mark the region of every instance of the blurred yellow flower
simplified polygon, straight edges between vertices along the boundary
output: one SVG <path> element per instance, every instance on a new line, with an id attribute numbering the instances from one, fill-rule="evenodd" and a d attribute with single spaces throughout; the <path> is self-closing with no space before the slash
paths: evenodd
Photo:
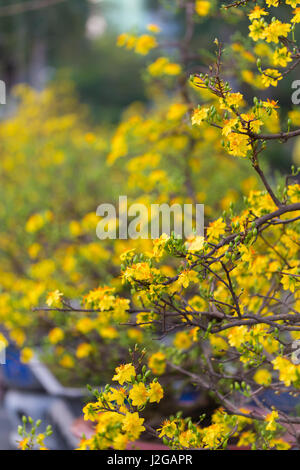
<path id="1" fill-rule="evenodd" d="M 48 335 L 49 339 L 52 344 L 56 344 L 64 339 L 64 332 L 61 328 L 57 327 L 55 327 L 50 331 Z"/>
<path id="2" fill-rule="evenodd" d="M 30 361 L 33 357 L 34 354 L 31 348 L 27 347 L 26 347 L 21 350 L 20 357 L 21 362 L 26 363 L 30 362 Z"/>

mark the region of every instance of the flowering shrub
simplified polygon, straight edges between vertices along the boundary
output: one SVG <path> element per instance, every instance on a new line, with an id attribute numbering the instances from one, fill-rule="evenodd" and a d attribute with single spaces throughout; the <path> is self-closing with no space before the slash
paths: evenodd
<path id="1" fill-rule="evenodd" d="M 47 437 L 51 436 L 52 432 L 52 429 L 50 425 L 47 427 L 44 433 L 38 433 L 38 430 L 42 423 L 40 419 L 34 423 L 33 418 L 24 416 L 22 418 L 22 425 L 20 425 L 18 429 L 18 433 L 22 439 L 18 441 L 18 445 L 21 450 L 33 450 L 37 448 L 40 450 L 48 450 L 46 447 L 44 442 Z M 28 431 L 28 424 L 31 429 Z"/>
<path id="2" fill-rule="evenodd" d="M 239 201 L 249 190 L 258 187 L 255 179 L 249 175 L 246 163 L 228 159 L 221 146 L 216 129 L 199 138 L 199 129 L 191 127 L 187 112 L 189 108 L 182 101 L 181 94 L 174 90 L 170 104 L 170 94 L 183 69 L 169 58 L 158 59 L 154 61 L 164 65 L 164 76 L 172 82 L 161 81 L 149 64 L 149 88 L 152 92 L 153 106 L 147 108 L 135 103 L 126 111 L 117 129 L 91 126 L 86 108 L 79 104 L 71 84 L 64 82 L 52 83 L 41 94 L 26 86 L 20 86 L 14 91 L 19 103 L 16 113 L 0 123 L 2 159 L 0 194 L 1 198 L 0 218 L 3 229 L 1 233 L 0 301 L 1 307 L 0 320 L 6 334 L 6 341 L 15 343 L 21 350 L 21 358 L 25 363 L 32 359 L 34 345 L 42 346 L 42 358 L 65 384 L 84 385 L 88 382 L 96 384 L 110 379 L 117 361 L 127 353 L 129 347 L 143 343 L 149 351 L 155 352 L 157 342 L 153 340 L 153 328 L 145 323 L 152 312 L 137 313 L 139 327 L 133 326 L 126 328 L 118 324 L 126 323 L 132 313 L 129 308 L 130 285 L 120 280 L 120 256 L 122 264 L 131 253 L 139 255 L 152 251 L 152 242 L 148 240 L 97 240 L 96 227 L 99 220 L 95 213 L 96 206 L 103 202 L 114 202 L 120 193 L 128 195 L 128 203 L 139 202 L 146 204 L 168 201 L 176 203 L 206 202 L 206 215 L 212 217 L 229 208 L 231 201 Z M 175 275 L 178 263 L 169 257 L 163 261 L 162 270 L 169 275 Z M 46 301 L 47 310 L 31 309 Z M 159 252 L 161 242 L 157 242 L 154 252 Z M 84 297 L 82 308 L 79 303 L 80 296 Z M 109 140 L 113 133 L 110 149 Z M 191 90 L 196 96 L 197 90 Z"/>
<path id="3" fill-rule="evenodd" d="M 278 449 L 287 449 L 291 446 L 282 439 L 277 437 L 280 427 L 277 423 L 278 414 L 275 410 L 268 414 L 262 422 L 254 420 L 246 416 L 250 411 L 241 409 L 239 415 L 230 415 L 222 408 L 217 409 L 212 416 L 212 423 L 208 426 L 201 425 L 205 416 L 200 416 L 198 421 L 194 423 L 189 417 L 183 418 L 180 410 L 176 415 L 162 422 L 160 427 L 156 429 L 146 423 L 140 414 L 147 405 L 155 402 L 159 403 L 163 396 L 163 389 L 156 379 L 149 383 L 150 370 L 143 366 L 140 373 L 136 374 L 136 369 L 131 362 L 117 367 L 116 374 L 112 379 L 122 386 L 117 388 L 108 385 L 100 392 L 94 391 L 96 401 L 87 404 L 83 410 L 85 419 L 96 423 L 94 433 L 89 439 L 84 437 L 80 442 L 79 449 L 84 450 L 88 449 L 99 450 L 110 448 L 121 450 L 125 449 L 129 442 L 135 442 L 145 430 L 155 438 L 161 438 L 164 444 L 173 449 L 200 448 L 217 449 L 226 447 L 230 437 L 239 435 L 238 445 L 252 444 L 255 446 L 274 447 Z M 248 431 L 249 424 L 253 426 L 255 431 Z"/>
<path id="4" fill-rule="evenodd" d="M 103 358 L 97 334 L 106 339 L 118 338 L 118 344 L 122 344 L 121 330 L 127 331 L 133 342 L 147 344 L 149 371 L 135 349 L 131 362 L 119 365 L 111 381 L 119 383 L 94 391 L 95 400 L 84 407 L 85 418 L 95 423 L 93 437 L 81 441 L 80 448 L 103 449 L 109 448 L 124 449 L 129 442 L 137 440 L 143 432 L 162 439 L 165 444 L 176 449 L 204 447 L 210 449 L 225 448 L 230 439 L 238 439 L 238 446 L 248 445 L 255 449 L 286 449 L 291 446 L 283 436 L 288 431 L 295 442 L 300 418 L 269 406 L 262 400 L 265 390 L 299 397 L 300 367 L 291 355 L 293 341 L 300 338 L 300 298 L 299 229 L 300 211 L 298 170 L 293 169 L 284 181 L 273 181 L 262 160 L 271 142 L 284 143 L 300 135 L 298 112 L 294 110 L 287 116 L 281 115 L 274 91 L 300 61 L 300 52 L 295 40 L 295 29 L 299 15 L 296 1 L 235 2 L 222 9 L 223 18 L 249 18 L 249 38 L 230 44 L 230 53 L 224 55 L 224 46 L 215 39 L 216 60 L 202 72 L 186 76 L 192 62 L 201 60 L 194 42 L 195 25 L 210 15 L 218 14 L 216 1 L 176 1 L 186 15 L 186 35 L 176 44 L 177 59 L 163 55 L 149 64 L 147 73 L 153 105 L 149 110 L 134 104 L 128 111 L 114 134 L 108 159 L 110 167 L 128 177 L 128 194 L 135 200 L 146 202 L 203 202 L 203 192 L 211 186 L 206 214 L 209 218 L 204 237 L 193 236 L 186 240 L 164 235 L 153 241 L 117 241 L 108 258 L 121 254 L 121 279 L 116 279 L 81 296 L 81 306 L 76 306 L 60 286 L 55 286 L 48 295 L 46 308 L 40 307 L 40 320 L 54 323 L 48 337 L 65 368 L 74 368 L 74 357 L 61 344 L 75 332 L 76 355 L 80 359 L 91 358 L 86 368 Z M 146 409 L 163 400 L 165 374 L 182 377 L 198 388 L 211 394 L 220 407 L 212 414 L 210 424 L 184 417 L 180 411 L 155 428 L 147 424 Z M 140 36 L 126 34 L 119 37 L 118 44 L 143 55 L 156 52 L 159 46 L 160 28 L 151 25 L 148 32 Z M 38 231 L 51 215 L 46 212 L 27 221 L 28 232 Z M 51 276 L 50 259 L 33 265 L 33 277 Z M 70 231 L 81 242 L 82 223 L 74 220 Z M 150 342 L 150 335 L 171 338 L 168 343 Z M 77 263 L 77 251 L 71 242 L 72 263 Z M 230 189 L 220 201 L 219 191 L 223 191 L 229 181 Z M 251 92 L 238 91 L 238 83 L 246 85 Z M 94 250 L 105 258 L 100 243 Z M 283 8 L 282 21 L 272 15 L 280 15 Z M 251 168 L 259 183 L 254 181 Z"/>

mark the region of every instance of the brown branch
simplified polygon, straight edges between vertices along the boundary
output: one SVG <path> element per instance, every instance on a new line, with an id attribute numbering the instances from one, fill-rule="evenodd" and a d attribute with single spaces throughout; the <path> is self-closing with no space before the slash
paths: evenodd
<path id="1" fill-rule="evenodd" d="M 287 140 L 291 138 L 296 137 L 300 135 L 300 129 L 296 129 L 298 130 L 287 132 L 283 132 L 271 134 L 260 134 L 250 133 L 249 135 L 255 140 L 274 140 L 281 139 L 286 141 Z"/>
<path id="2" fill-rule="evenodd" d="M 258 161 L 255 157 L 252 163 L 253 167 L 260 177 L 265 187 L 273 201 L 276 206 L 279 207 L 283 205 L 274 193 L 271 187 L 266 178 L 264 173 L 260 167 Z"/>

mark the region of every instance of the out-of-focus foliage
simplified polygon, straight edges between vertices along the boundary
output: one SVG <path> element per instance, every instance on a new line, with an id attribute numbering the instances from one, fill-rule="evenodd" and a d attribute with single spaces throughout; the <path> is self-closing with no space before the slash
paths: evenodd
<path id="1" fill-rule="evenodd" d="M 19 13 L 13 14 L 12 1 L 6 0 L 1 2 L 0 15 L 0 56 L 1 60 L 0 71 L 1 78 L 10 86 L 21 80 L 37 81 L 39 77 L 33 77 L 32 73 L 39 71 L 39 65 L 54 66 L 58 63 L 70 63 L 87 45 L 87 40 L 85 36 L 86 22 L 90 12 L 90 6 L 88 0 L 79 0 L 65 1 L 46 8 L 25 9 Z M 26 0 L 19 0 L 13 4 L 26 4 Z M 65 40 L 67 31 L 69 41 Z"/>
<path id="2" fill-rule="evenodd" d="M 1 229 L 1 321 L 19 347 L 23 345 L 26 337 L 20 328 L 24 328 L 32 333 L 33 341 L 39 341 L 41 333 L 71 320 L 57 315 L 46 324 L 39 323 L 39 315 L 30 311 L 48 289 L 63 288 L 74 298 L 91 284 L 97 285 L 100 279 L 104 281 L 117 273 L 111 261 L 111 249 L 96 242 L 95 229 L 98 219 L 94 213 L 98 203 L 112 201 L 117 189 L 109 175 L 105 160 L 110 130 L 105 128 L 92 128 L 89 124 L 87 111 L 78 101 L 72 85 L 67 82 L 58 82 L 39 93 L 26 86 L 19 86 L 14 92 L 19 102 L 17 112 L 0 124 L 1 144 L 1 205 L 0 209 Z M 67 364 L 68 358 L 63 349 L 58 352 L 63 364 Z M 108 330 L 105 336 L 114 338 L 114 332 Z"/>
<path id="3" fill-rule="evenodd" d="M 149 240 L 132 240 L 98 241 L 95 230 L 99 219 L 95 214 L 97 206 L 103 202 L 117 202 L 119 194 L 128 194 L 129 202 L 206 202 L 206 215 L 213 215 L 217 209 L 227 209 L 230 202 L 257 185 L 239 161 L 231 160 L 223 153 L 214 130 L 198 141 L 199 130 L 190 128 L 187 120 L 181 121 L 187 109 L 176 93 L 169 103 L 166 94 L 156 86 L 148 91 L 156 98 L 151 109 L 142 104 L 132 105 L 124 115 L 123 121 L 113 135 L 111 147 L 108 143 L 113 130 L 103 126 L 99 128 L 91 126 L 86 108 L 78 103 L 73 86 L 68 82 L 55 82 L 40 94 L 25 86 L 17 87 L 14 92 L 19 102 L 16 113 L 0 125 L 2 161 L 1 170 L 1 303 L 1 318 L 12 339 L 21 347 L 28 333 L 33 345 L 46 335 L 45 353 L 49 362 L 61 362 L 71 373 L 61 375 L 64 381 L 74 380 L 81 375 L 90 380 L 96 380 L 96 371 L 108 370 L 121 354 L 113 347 L 108 358 L 100 352 L 107 343 L 116 340 L 122 347 L 142 341 L 144 334 L 135 328 L 118 330 L 100 313 L 98 320 L 92 322 L 79 313 L 66 315 L 62 312 L 55 312 L 45 321 L 38 312 L 32 313 L 31 308 L 37 306 L 45 297 L 45 292 L 59 290 L 69 297 L 76 298 L 92 286 L 97 287 L 115 277 L 114 284 L 118 291 L 125 292 L 118 277 L 120 256 L 126 249 L 152 247 Z M 76 359 L 85 363 L 75 375 L 72 371 Z M 101 363 L 95 367 L 95 357 L 101 357 Z M 213 182 L 214 191 L 210 190 L 209 179 Z M 166 273 L 174 268 L 166 265 Z M 234 185 L 229 184 L 234 173 Z M 69 333 L 62 333 L 66 327 Z M 95 343 L 91 350 L 90 342 Z"/>
<path id="4" fill-rule="evenodd" d="M 82 53 L 79 53 L 75 63 L 69 65 L 67 72 L 72 81 L 74 82 L 81 99 L 88 104 L 96 122 L 118 122 L 120 118 L 120 113 L 130 104 L 135 101 L 145 101 L 146 97 L 145 88 L 142 79 L 141 74 L 144 64 L 144 59 L 130 53 L 125 53 L 118 48 L 115 43 L 115 37 L 107 33 L 99 39 L 93 41 L 87 45 Z M 61 63 L 62 70 L 66 68 L 66 64 Z M 63 74 L 59 68 L 58 75 Z"/>

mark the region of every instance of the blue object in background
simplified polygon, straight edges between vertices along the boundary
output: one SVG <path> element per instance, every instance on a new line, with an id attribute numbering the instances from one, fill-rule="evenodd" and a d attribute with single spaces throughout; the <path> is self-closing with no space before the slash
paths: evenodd
<path id="1" fill-rule="evenodd" d="M 199 397 L 199 391 L 190 389 L 187 389 L 183 391 L 179 398 L 178 403 L 179 405 L 184 406 L 190 406 L 194 404 L 196 404 L 195 403 Z"/>
<path id="2" fill-rule="evenodd" d="M 6 348 L 6 364 L 1 365 L 1 371 L 3 379 L 4 385 L 9 388 L 32 390 L 42 390 L 42 387 L 32 372 L 30 367 L 25 364 L 21 363 L 20 358 L 20 351 L 11 345 Z"/>
<path id="3" fill-rule="evenodd" d="M 290 414 L 295 414 L 297 405 L 299 406 L 300 404 L 299 398 L 292 397 L 288 392 L 284 392 L 279 395 L 275 394 L 275 392 L 268 390 L 261 393 L 258 397 L 262 403 L 270 408 L 274 406 L 279 410 L 285 413 Z M 248 404 L 255 407 L 257 406 L 255 402 L 252 401 Z"/>

